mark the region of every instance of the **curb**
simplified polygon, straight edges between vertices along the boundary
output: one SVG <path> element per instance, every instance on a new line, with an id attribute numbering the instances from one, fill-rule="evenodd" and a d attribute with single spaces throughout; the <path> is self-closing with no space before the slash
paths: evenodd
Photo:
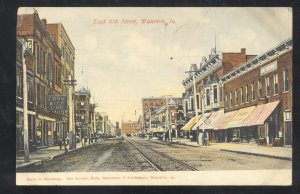
<path id="1" fill-rule="evenodd" d="M 221 151 L 227 152 L 231 152 L 241 154 L 252 155 L 264 157 L 271 158 L 286 160 L 292 161 L 292 158 L 289 157 L 279 156 L 270 155 L 257 153 L 252 153 L 248 152 L 240 151 L 225 149 L 218 149 Z"/>

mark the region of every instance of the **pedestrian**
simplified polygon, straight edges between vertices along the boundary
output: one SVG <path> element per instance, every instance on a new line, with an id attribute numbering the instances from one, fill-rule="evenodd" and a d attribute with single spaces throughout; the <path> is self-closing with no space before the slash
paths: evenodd
<path id="1" fill-rule="evenodd" d="M 65 137 L 64 142 L 65 153 L 67 153 L 68 152 L 67 147 L 67 139 Z"/>
<path id="2" fill-rule="evenodd" d="M 58 144 L 61 151 L 62 148 L 62 139 L 60 137 L 58 140 Z"/>

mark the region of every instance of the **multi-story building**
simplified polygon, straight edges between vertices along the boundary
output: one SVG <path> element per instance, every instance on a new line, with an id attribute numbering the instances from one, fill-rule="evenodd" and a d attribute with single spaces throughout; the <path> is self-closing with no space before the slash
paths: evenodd
<path id="1" fill-rule="evenodd" d="M 67 80 L 69 79 L 74 80 L 75 78 L 74 72 L 75 64 L 75 49 L 62 23 L 53 23 L 51 24 L 46 24 L 47 29 L 52 38 L 53 38 L 60 49 L 62 53 L 61 58 L 61 80 Z M 63 115 L 63 125 L 61 126 L 56 126 L 61 128 L 62 129 L 58 129 L 62 138 L 64 138 L 68 131 L 67 132 L 68 120 L 68 110 L 64 110 L 66 111 L 61 111 Z M 71 85 L 72 88 L 63 84 L 61 84 L 62 92 L 63 95 L 68 96 L 69 88 L 73 92 L 75 88 Z"/>
<path id="2" fill-rule="evenodd" d="M 84 138 L 89 138 L 90 136 L 90 130 L 91 130 L 89 125 L 90 123 L 90 96 L 91 98 L 90 90 L 84 87 L 75 92 L 74 97 L 75 95 L 75 108 L 76 128 L 76 135 L 80 137 L 81 139 Z"/>
<path id="3" fill-rule="evenodd" d="M 172 135 L 172 137 L 176 137 L 177 138 L 179 134 L 179 131 L 183 125 L 184 121 L 182 102 L 180 99 L 176 99 L 176 101 L 175 102 L 172 98 L 168 100 L 168 104 L 157 109 L 156 109 L 155 113 L 154 126 L 156 129 L 152 132 L 168 132 L 168 135 Z"/>
<path id="4" fill-rule="evenodd" d="M 150 114 L 151 116 L 151 120 L 153 120 L 155 118 L 154 113 L 155 109 L 157 109 L 161 107 L 166 105 L 166 98 L 164 97 L 151 97 L 149 98 L 143 98 L 142 101 L 143 120 L 143 124 L 144 124 L 143 128 L 144 128 L 146 133 L 147 132 L 150 130 Z M 181 98 L 176 97 L 172 97 L 173 100 L 181 100 Z M 151 127 L 152 129 L 152 126 Z"/>
<path id="5" fill-rule="evenodd" d="M 245 63 L 224 75 L 221 80 L 223 85 L 225 97 L 225 114 L 226 118 L 222 120 L 222 125 L 218 128 L 227 130 L 226 136 L 228 140 L 236 139 L 241 140 L 253 138 L 264 140 L 266 144 L 280 145 L 279 144 L 288 146 L 292 145 L 292 83 L 293 79 L 292 74 L 292 40 L 288 39 L 275 47 Z"/>
<path id="6" fill-rule="evenodd" d="M 28 114 L 28 135 L 30 144 L 30 152 L 36 145 L 35 116 L 36 116 L 35 105 L 34 80 L 35 81 L 34 75 L 35 65 L 35 58 L 33 54 L 28 47 L 25 51 L 26 45 L 26 41 L 20 38 L 17 38 L 16 51 L 16 152 L 23 150 L 24 146 L 23 131 L 23 77 L 23 59 L 25 58 L 26 69 L 27 83 Z"/>
<path id="7" fill-rule="evenodd" d="M 28 14 L 18 15 L 17 24 L 17 36 L 24 38 L 27 42 L 28 47 L 31 51 L 36 60 L 35 59 L 34 74 L 34 87 L 35 95 L 34 102 L 36 111 L 34 127 L 34 137 L 33 142 L 37 147 L 54 145 L 57 141 L 58 137 L 58 130 L 62 128 L 63 122 L 62 115 L 61 113 L 53 112 L 47 110 L 47 97 L 50 95 L 62 95 L 62 65 L 60 60 L 61 58 L 61 51 L 52 37 L 47 30 L 46 26 L 47 22 L 46 19 L 41 20 L 36 10 L 33 14 Z"/>
<path id="8" fill-rule="evenodd" d="M 136 121 L 128 121 L 126 122 L 122 122 L 121 127 L 121 134 L 125 136 L 131 134 L 129 135 L 134 135 L 138 134 L 139 130 L 138 126 L 138 122 Z"/>
<path id="9" fill-rule="evenodd" d="M 220 81 L 223 75 L 244 63 L 252 59 L 255 55 L 246 55 L 246 49 L 242 48 L 240 53 L 218 52 L 213 48 L 211 52 L 208 59 L 204 56 L 198 68 L 196 64 L 191 64 L 189 75 L 182 83 L 185 89 L 185 93 L 183 95 L 183 106 L 184 114 L 186 121 L 186 125 L 183 129 L 188 131 L 193 130 L 192 132 L 196 131 L 197 128 L 193 126 L 201 126 L 201 124 L 196 125 L 197 122 L 201 122 L 200 117 L 195 120 L 196 110 L 198 115 L 202 115 L 202 112 L 207 112 L 207 114 L 212 112 L 223 108 L 223 102 L 224 96 L 223 87 Z M 194 91 L 194 82 L 195 84 L 196 91 Z M 194 101 L 196 96 L 196 102 Z M 193 135 L 197 135 L 195 132 Z"/>

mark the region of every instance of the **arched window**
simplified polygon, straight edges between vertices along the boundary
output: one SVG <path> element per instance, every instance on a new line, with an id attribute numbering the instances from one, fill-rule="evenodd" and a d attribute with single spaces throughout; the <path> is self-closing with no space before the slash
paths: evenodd
<path id="1" fill-rule="evenodd" d="M 52 58 L 50 54 L 48 54 L 48 78 L 51 82 L 53 79 L 53 71 Z"/>

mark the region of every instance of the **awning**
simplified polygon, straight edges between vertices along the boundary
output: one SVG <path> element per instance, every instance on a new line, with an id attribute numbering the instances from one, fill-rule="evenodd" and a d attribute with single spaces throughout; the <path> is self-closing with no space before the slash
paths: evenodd
<path id="1" fill-rule="evenodd" d="M 204 113 L 205 117 L 204 116 L 205 120 L 204 121 L 209 122 L 210 122 L 210 119 L 209 119 L 212 113 L 210 112 L 208 113 Z M 199 127 L 201 128 L 203 123 L 203 118 L 204 117 L 201 117 L 198 122 Z M 208 125 L 204 123 L 205 130 L 206 128 L 207 130 L 206 126 Z M 193 130 L 197 129 L 193 127 L 192 130 Z"/>
<path id="2" fill-rule="evenodd" d="M 224 113 L 223 117 L 220 119 L 219 124 L 213 129 L 226 129 L 228 124 L 231 120 L 237 113 L 239 111 L 232 111 L 230 112 Z"/>
<path id="3" fill-rule="evenodd" d="M 252 113 L 242 122 L 243 127 L 244 126 L 249 126 L 264 125 L 264 123 L 266 120 L 272 113 L 278 105 L 280 102 L 281 101 L 276 101 L 274 102 L 273 102 L 256 106 Z"/>
<path id="4" fill-rule="evenodd" d="M 164 132 L 165 130 L 162 126 L 158 126 L 155 130 L 155 131 L 152 132 Z"/>
<path id="5" fill-rule="evenodd" d="M 249 106 L 251 107 L 242 108 L 237 111 L 237 113 L 230 121 L 227 125 L 226 128 L 234 128 L 243 126 L 242 124 L 245 119 L 252 113 L 255 108 L 255 106 Z"/>
<path id="6" fill-rule="evenodd" d="M 201 117 L 201 116 L 196 116 L 192 118 L 191 118 L 188 123 L 181 128 L 181 130 L 183 130 L 187 131 L 191 130 L 193 126 L 194 126 Z"/>
<path id="7" fill-rule="evenodd" d="M 210 122 L 207 126 L 206 124 L 205 127 L 207 129 L 217 129 L 218 125 L 219 125 L 221 120 L 222 120 L 222 118 L 224 115 L 224 109 L 221 109 L 217 111 L 213 111 L 209 118 Z"/>

